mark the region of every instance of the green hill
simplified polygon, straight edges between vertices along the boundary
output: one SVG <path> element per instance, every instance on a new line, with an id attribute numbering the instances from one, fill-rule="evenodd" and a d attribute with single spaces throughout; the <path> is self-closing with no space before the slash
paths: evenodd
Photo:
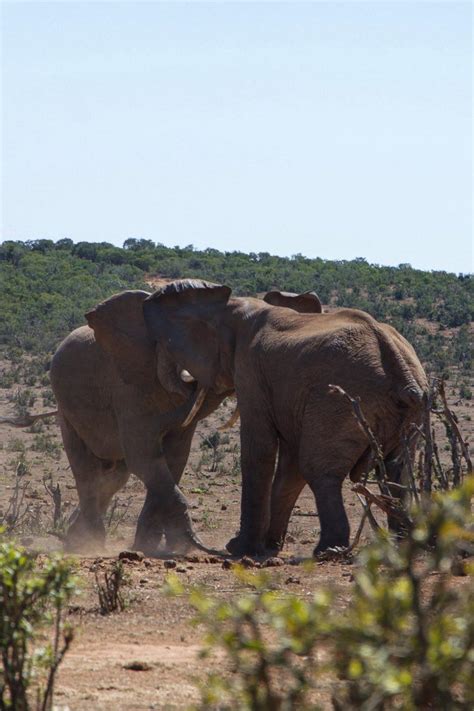
<path id="1" fill-rule="evenodd" d="M 151 240 L 129 239 L 119 248 L 107 243 L 74 243 L 68 239 L 54 241 L 41 239 L 24 243 L 7 241 L 0 244 L 0 347 L 8 358 L 21 351 L 37 354 L 50 352 L 71 329 L 84 322 L 84 312 L 99 301 L 118 291 L 129 288 L 145 288 L 150 274 L 171 278 L 197 277 L 230 285 L 236 295 L 250 295 L 276 288 L 297 292 L 314 289 L 325 304 L 360 308 L 380 319 L 391 323 L 412 342 L 429 368 L 439 372 L 449 366 L 457 366 L 467 373 L 470 366 L 469 331 L 473 311 L 474 289 L 472 275 L 456 275 L 442 271 L 428 272 L 414 269 L 408 264 L 390 267 L 369 264 L 363 259 L 337 261 L 307 258 L 301 255 L 285 258 L 263 253 L 221 252 L 215 249 L 195 250 L 192 245 L 182 248 L 154 244 Z"/>

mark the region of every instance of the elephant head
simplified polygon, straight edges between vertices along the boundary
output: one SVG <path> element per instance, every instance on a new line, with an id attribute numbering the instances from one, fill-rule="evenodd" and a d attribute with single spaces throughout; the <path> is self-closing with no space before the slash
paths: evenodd
<path id="1" fill-rule="evenodd" d="M 233 346 L 233 335 L 223 327 L 223 317 L 231 291 L 230 287 L 213 284 L 200 280 L 185 279 L 173 282 L 160 289 L 143 302 L 143 314 L 148 330 L 157 343 L 157 363 L 159 379 L 164 382 L 162 371 L 168 372 L 174 369 L 185 370 L 198 382 L 200 395 L 197 399 L 203 401 L 208 389 L 217 394 L 226 393 L 234 389 L 231 371 L 231 361 Z"/>
<path id="2" fill-rule="evenodd" d="M 138 290 L 122 292 L 107 299 L 85 314 L 89 326 L 94 330 L 95 340 L 110 357 L 121 378 L 126 384 L 151 388 L 156 384 L 156 376 L 159 375 L 159 381 L 168 393 L 175 393 L 187 398 L 193 392 L 189 384 L 196 380 L 186 371 L 168 362 L 160 362 L 160 351 L 156 347 L 155 340 L 148 331 L 143 315 L 143 302 L 151 295 L 147 292 Z"/>
<path id="3" fill-rule="evenodd" d="M 269 292 L 262 298 L 265 302 L 275 306 L 286 307 L 301 313 L 322 313 L 322 307 L 320 299 L 314 291 L 309 291 L 299 294 L 274 290 Z"/>
<path id="4" fill-rule="evenodd" d="M 176 368 L 188 371 L 198 381 L 200 394 L 196 400 L 203 401 L 208 390 L 218 393 L 228 392 L 233 389 L 233 370 L 234 332 L 227 322 L 225 316 L 231 292 L 229 287 L 198 280 L 185 279 L 173 282 L 160 289 L 143 302 L 143 312 L 148 331 L 157 342 L 158 360 L 158 376 L 164 384 L 165 379 L 161 371 L 169 372 Z M 321 312 L 321 304 L 315 293 L 298 294 L 273 291 L 267 294 L 263 301 L 287 307 L 299 312 Z M 200 406 L 198 401 L 190 416 L 195 417 Z"/>

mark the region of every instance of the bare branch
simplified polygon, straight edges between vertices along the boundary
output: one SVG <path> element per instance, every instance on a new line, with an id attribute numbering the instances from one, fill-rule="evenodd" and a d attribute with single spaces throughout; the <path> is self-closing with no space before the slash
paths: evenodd
<path id="1" fill-rule="evenodd" d="M 34 422 L 58 415 L 58 410 L 50 411 L 51 412 L 42 413 L 34 415 L 27 413 L 16 418 L 10 417 L 0 417 L 0 424 L 8 424 L 12 426 L 20 428 L 27 427 L 31 426 Z"/>

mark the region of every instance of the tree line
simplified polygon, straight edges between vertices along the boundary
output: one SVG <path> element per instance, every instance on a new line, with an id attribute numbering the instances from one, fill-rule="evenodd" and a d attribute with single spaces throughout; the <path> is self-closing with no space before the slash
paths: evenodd
<path id="1" fill-rule="evenodd" d="M 171 278 L 194 277 L 230 285 L 235 295 L 254 295 L 274 288 L 297 292 L 315 290 L 325 304 L 363 309 L 379 319 L 390 322 L 413 342 L 424 360 L 438 370 L 454 364 L 467 369 L 470 363 L 469 344 L 469 325 L 472 321 L 474 294 L 473 275 L 413 269 L 408 263 L 393 267 L 369 264 L 365 259 L 339 260 L 310 259 L 300 254 L 287 258 L 266 253 L 223 252 L 213 248 L 198 250 L 191 245 L 171 247 L 146 239 L 128 238 L 121 248 L 105 242 L 74 242 L 69 239 L 39 239 L 26 242 L 6 241 L 0 244 L 0 347 L 5 351 L 16 348 L 28 351 L 50 351 L 72 328 L 84 323 L 84 312 L 97 302 L 123 289 L 136 288 L 150 289 L 146 282 L 149 274 Z M 437 325 L 428 327 L 427 320 Z"/>

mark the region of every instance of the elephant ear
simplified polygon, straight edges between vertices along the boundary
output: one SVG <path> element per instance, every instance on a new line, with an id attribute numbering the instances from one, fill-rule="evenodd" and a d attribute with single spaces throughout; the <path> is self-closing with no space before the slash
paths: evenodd
<path id="1" fill-rule="evenodd" d="M 309 291 L 299 294 L 274 290 L 267 293 L 263 298 L 264 301 L 272 305 L 289 308 L 300 313 L 322 313 L 322 305 L 320 300 L 315 292 Z"/>
<path id="2" fill-rule="evenodd" d="M 224 369 L 222 364 L 224 351 L 227 346 L 223 330 L 219 328 L 231 291 L 229 287 L 198 280 L 185 279 L 173 282 L 158 290 L 144 302 L 143 311 L 148 330 L 153 340 L 157 342 L 159 377 L 161 381 L 160 368 L 170 361 L 189 371 L 202 387 L 213 388 L 220 383 L 219 379 Z"/>
<path id="3" fill-rule="evenodd" d="M 126 384 L 139 385 L 150 383 L 150 379 L 156 377 L 154 344 L 148 333 L 143 316 L 143 304 L 146 298 L 150 296 L 148 292 L 138 291 L 126 291 L 113 296 L 99 304 L 85 314 L 89 326 L 93 329 L 96 341 L 111 358 L 121 378 Z"/>

